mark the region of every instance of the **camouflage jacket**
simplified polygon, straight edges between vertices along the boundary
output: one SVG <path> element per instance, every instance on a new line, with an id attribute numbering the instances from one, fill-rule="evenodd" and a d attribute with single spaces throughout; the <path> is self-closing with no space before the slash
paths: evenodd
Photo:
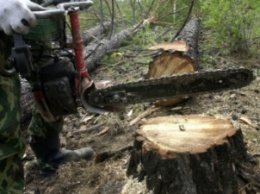
<path id="1" fill-rule="evenodd" d="M 8 59 L 11 53 L 11 49 L 13 44 L 12 41 L 12 37 L 10 36 L 5 35 L 3 31 L 0 31 L 0 68 L 4 66 L 7 66 L 9 63 Z"/>

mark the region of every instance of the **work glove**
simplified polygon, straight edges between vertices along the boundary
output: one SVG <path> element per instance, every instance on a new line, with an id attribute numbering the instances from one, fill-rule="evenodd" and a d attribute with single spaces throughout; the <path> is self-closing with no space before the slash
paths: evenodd
<path id="1" fill-rule="evenodd" d="M 41 6 L 28 0 L 5 0 L 7 1 L 2 1 L 0 8 L 0 30 L 3 30 L 6 34 L 11 35 L 13 31 L 23 34 L 27 33 L 28 32 L 30 27 L 36 25 L 36 19 L 32 11 L 38 11 L 43 10 L 45 9 Z"/>

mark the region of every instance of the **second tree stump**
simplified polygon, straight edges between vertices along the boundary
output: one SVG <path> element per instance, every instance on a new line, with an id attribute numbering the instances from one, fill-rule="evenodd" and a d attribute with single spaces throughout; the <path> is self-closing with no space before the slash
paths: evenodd
<path id="1" fill-rule="evenodd" d="M 147 79 L 156 78 L 178 74 L 192 73 L 200 69 L 198 64 L 197 57 L 198 38 L 199 24 L 198 19 L 195 17 L 190 20 L 180 32 L 178 36 L 171 42 L 160 43 L 149 48 L 151 50 L 155 50 L 160 51 L 149 64 L 149 68 L 148 72 L 146 76 Z M 171 106 L 186 100 L 188 96 L 184 97 L 170 98 L 156 101 L 154 105 L 161 106 Z"/>

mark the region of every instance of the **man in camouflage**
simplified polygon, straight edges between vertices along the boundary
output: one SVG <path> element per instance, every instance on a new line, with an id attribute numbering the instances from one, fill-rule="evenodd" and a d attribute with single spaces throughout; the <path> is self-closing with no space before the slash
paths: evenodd
<path id="1" fill-rule="evenodd" d="M 25 144 L 20 127 L 20 80 L 17 72 L 13 71 L 13 66 L 9 63 L 8 59 L 11 53 L 12 41 L 12 31 L 24 34 L 28 32 L 30 26 L 36 25 L 36 19 L 30 10 L 40 10 L 45 9 L 29 0 L 9 0 L 4 2 L 0 0 L 2 3 L 0 9 L 0 193 L 3 194 L 23 193 L 24 183 L 24 178 L 22 162 L 22 157 L 25 151 Z M 90 148 L 82 148 L 75 151 L 63 149 L 60 146 L 59 133 L 61 132 L 63 124 L 63 120 L 60 116 L 56 121 L 50 122 L 45 121 L 39 113 L 36 108 L 34 108 L 32 120 L 28 128 L 29 133 L 31 138 L 30 145 L 39 162 L 43 163 L 55 168 L 60 164 L 65 162 L 77 160 L 82 158 L 89 159 L 93 154 L 93 150 Z M 37 67 L 40 68 L 45 63 L 44 59 L 37 62 Z M 33 77 L 27 80 L 32 83 L 36 81 Z M 27 23 L 21 22 L 21 18 L 25 19 Z M 45 52 L 49 52 L 47 49 Z"/>

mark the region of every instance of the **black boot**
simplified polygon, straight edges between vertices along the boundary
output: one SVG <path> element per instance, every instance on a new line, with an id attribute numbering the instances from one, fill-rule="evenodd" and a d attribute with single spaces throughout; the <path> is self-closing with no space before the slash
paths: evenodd
<path id="1" fill-rule="evenodd" d="M 87 159 L 85 160 L 91 159 L 94 154 L 94 151 L 90 148 L 88 147 L 75 150 L 70 150 L 64 149 L 60 147 L 60 141 L 58 133 L 57 135 L 52 136 L 47 138 L 31 137 L 30 144 L 30 146 L 36 156 L 36 157 L 40 164 L 42 164 L 46 166 L 44 167 L 56 169 L 60 164 L 73 161 L 77 161 L 81 159 Z"/>

